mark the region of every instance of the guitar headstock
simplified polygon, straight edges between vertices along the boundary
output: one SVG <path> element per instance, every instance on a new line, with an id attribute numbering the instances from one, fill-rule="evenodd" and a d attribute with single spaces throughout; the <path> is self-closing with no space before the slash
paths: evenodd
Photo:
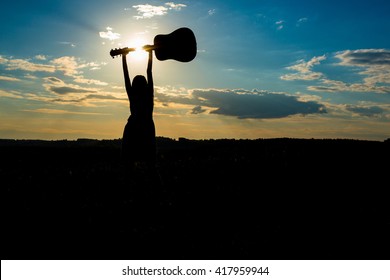
<path id="1" fill-rule="evenodd" d="M 113 59 L 115 56 L 128 54 L 129 52 L 134 51 L 135 51 L 135 48 L 130 48 L 127 47 L 123 48 L 119 48 L 111 49 L 110 54 Z"/>

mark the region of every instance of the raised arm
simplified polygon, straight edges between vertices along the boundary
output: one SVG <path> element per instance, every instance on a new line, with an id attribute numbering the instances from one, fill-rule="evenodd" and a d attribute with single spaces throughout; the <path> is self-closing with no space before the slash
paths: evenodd
<path id="1" fill-rule="evenodd" d="M 147 50 L 149 54 L 147 69 L 147 74 L 148 86 L 153 89 L 154 86 L 153 81 L 152 69 L 153 57 L 153 50 L 151 48 L 147 49 Z"/>
<path id="2" fill-rule="evenodd" d="M 122 57 L 123 72 L 124 74 L 125 86 L 127 94 L 128 95 L 130 94 L 131 88 L 131 81 L 129 75 L 128 67 L 127 65 L 126 54 L 123 54 Z"/>

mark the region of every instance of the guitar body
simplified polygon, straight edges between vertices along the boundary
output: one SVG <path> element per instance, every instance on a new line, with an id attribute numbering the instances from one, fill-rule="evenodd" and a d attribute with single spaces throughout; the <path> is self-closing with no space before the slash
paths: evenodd
<path id="1" fill-rule="evenodd" d="M 197 45 L 195 36 L 191 29 L 183 27 L 176 30 L 169 34 L 164 34 L 156 35 L 154 39 L 154 49 L 156 57 L 158 60 L 162 61 L 170 59 L 176 60 L 182 62 L 188 62 L 194 59 L 196 55 L 197 51 Z"/>

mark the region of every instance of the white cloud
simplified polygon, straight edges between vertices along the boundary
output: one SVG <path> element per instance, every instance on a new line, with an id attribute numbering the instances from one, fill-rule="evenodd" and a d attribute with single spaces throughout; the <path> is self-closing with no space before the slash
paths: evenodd
<path id="1" fill-rule="evenodd" d="M 38 77 L 34 75 L 32 75 L 28 73 L 25 75 L 24 74 L 24 78 L 32 80 L 34 80 L 38 79 Z"/>
<path id="2" fill-rule="evenodd" d="M 299 73 L 287 74 L 280 77 L 283 80 L 317 80 L 323 77 L 323 74 L 319 72 L 313 72 L 312 69 L 315 65 L 320 65 L 321 61 L 326 60 L 326 56 L 322 54 L 322 56 L 313 57 L 312 59 L 306 62 L 303 60 L 298 61 L 298 64 L 292 66 L 286 67 L 286 69 L 291 70 L 297 71 Z"/>
<path id="3" fill-rule="evenodd" d="M 378 84 L 390 84 L 390 50 L 380 49 L 362 49 L 353 51 L 349 50 L 339 52 L 334 56 L 340 60 L 339 65 L 343 66 L 354 67 L 360 67 L 364 70 L 358 73 L 361 75 L 366 76 L 363 80 L 365 85 L 370 87 L 374 86 Z"/>
<path id="4" fill-rule="evenodd" d="M 84 84 L 92 84 L 101 86 L 105 86 L 108 84 L 105 82 L 93 79 L 89 79 L 85 77 L 80 73 L 82 73 L 81 69 L 89 68 L 90 71 L 100 69 L 100 66 L 107 64 L 105 63 L 89 62 L 85 62 L 73 56 L 64 56 L 62 57 L 55 58 L 45 64 L 39 64 L 30 62 L 30 59 L 9 59 L 4 57 L 0 57 L 0 64 L 4 64 L 6 70 L 21 70 L 31 72 L 44 72 L 48 73 L 63 72 L 64 75 L 73 78 L 74 82 Z M 19 78 L 1 75 L 0 80 L 7 81 L 21 81 Z M 27 74 L 23 77 L 30 79 L 37 79 L 37 77 Z M 47 77 L 52 80 L 50 82 L 54 83 L 53 77 Z M 57 80 L 58 82 L 62 80 Z"/>
<path id="5" fill-rule="evenodd" d="M 376 85 L 372 85 L 364 83 L 346 83 L 342 81 L 333 80 L 327 79 L 321 79 L 321 85 L 317 86 L 308 86 L 308 90 L 319 92 L 363 92 L 370 93 L 368 92 L 381 93 L 390 93 L 390 87 L 388 86 Z"/>
<path id="6" fill-rule="evenodd" d="M 14 98 L 17 99 L 24 99 L 24 98 L 23 94 L 14 90 L 7 91 L 0 89 L 0 97 Z"/>
<path id="7" fill-rule="evenodd" d="M 108 83 L 93 79 L 88 79 L 83 76 L 79 70 L 80 69 L 89 67 L 91 71 L 99 69 L 101 64 L 94 62 L 87 63 L 81 62 L 74 57 L 66 56 L 52 60 L 52 63 L 56 65 L 58 70 L 64 72 L 64 75 L 69 76 L 74 78 L 74 82 L 78 83 L 87 84 L 92 84 L 106 87 L 107 84 Z"/>
<path id="8" fill-rule="evenodd" d="M 216 9 L 211 9 L 208 11 L 208 15 L 211 16 L 215 14 L 216 13 Z"/>
<path id="9" fill-rule="evenodd" d="M 361 70 L 357 73 L 361 79 L 361 82 L 351 83 L 323 78 L 320 85 L 313 85 L 308 87 L 308 90 L 320 92 L 359 92 L 390 93 L 390 50 L 380 49 L 361 49 L 357 50 L 347 50 L 336 53 L 335 57 L 341 61 L 335 66 L 341 66 L 350 68 L 352 71 Z M 286 77 L 282 76 L 286 81 Z"/>
<path id="10" fill-rule="evenodd" d="M 76 47 L 76 44 L 71 42 L 61 41 L 63 42 L 59 42 L 59 44 L 64 45 L 68 45 L 72 47 Z"/>
<path id="11" fill-rule="evenodd" d="M 5 76 L 1 76 L 0 74 L 0 80 L 5 81 L 13 82 L 16 81 L 21 81 L 20 79 L 13 77 Z"/>
<path id="12" fill-rule="evenodd" d="M 172 2 L 168 2 L 164 4 L 170 8 L 168 9 L 172 9 L 178 11 L 179 11 L 183 8 L 187 6 L 184 4 L 176 4 Z"/>
<path id="13" fill-rule="evenodd" d="M 303 17 L 303 18 L 298 19 L 296 25 L 298 27 L 300 27 L 302 24 L 307 22 L 308 20 L 308 18 L 307 17 Z"/>
<path id="14" fill-rule="evenodd" d="M 295 70 L 301 73 L 309 73 L 313 71 L 310 69 L 314 68 L 312 67 L 319 64 L 322 63 L 320 62 L 326 59 L 326 56 L 325 55 L 321 56 L 314 57 L 310 60 L 307 62 L 306 62 L 302 60 L 298 62 L 301 62 L 297 64 L 286 68 L 287 69 L 291 70 Z"/>
<path id="15" fill-rule="evenodd" d="M 340 51 L 334 56 L 342 61 L 338 65 L 353 66 L 359 66 L 363 67 L 376 66 L 383 66 L 385 65 L 390 66 L 390 50 L 382 49 L 361 49 L 357 50 L 350 51 L 352 50 Z"/>
<path id="16" fill-rule="evenodd" d="M 76 69 L 80 68 L 77 61 L 76 62 L 76 58 L 72 56 L 64 56 L 52 60 L 51 62 L 55 65 L 56 65 L 57 70 L 62 71 L 63 71 L 65 75 L 70 76 L 74 76 L 78 74 L 80 72 Z"/>
<path id="17" fill-rule="evenodd" d="M 8 61 L 9 60 L 0 55 L 0 64 L 6 64 Z"/>
<path id="18" fill-rule="evenodd" d="M 32 72 L 55 72 L 56 70 L 55 66 L 47 64 L 42 64 L 30 62 L 28 59 L 12 59 L 14 58 L 9 59 L 2 57 L 0 57 L 0 64 L 4 64 L 6 66 L 5 70 L 22 70 Z"/>
<path id="19" fill-rule="evenodd" d="M 84 66 L 83 64 L 83 68 L 85 65 L 85 67 L 89 67 L 89 70 L 100 70 L 102 65 L 106 65 L 108 63 L 102 62 L 104 63 L 90 62 L 88 64 L 87 62 Z"/>
<path id="20" fill-rule="evenodd" d="M 122 36 L 118 33 L 116 33 L 111 30 L 114 30 L 110 27 L 107 27 L 106 30 L 108 31 L 103 31 L 99 32 L 99 36 L 104 39 L 107 39 L 111 41 L 119 39 Z"/>
<path id="21" fill-rule="evenodd" d="M 274 23 L 277 25 L 277 30 L 280 30 L 284 28 L 284 22 L 285 21 L 281 20 Z"/>
<path id="22" fill-rule="evenodd" d="M 47 59 L 46 56 L 42 55 L 37 55 L 34 57 L 38 60 L 46 60 Z"/>
<path id="23" fill-rule="evenodd" d="M 134 5 L 133 8 L 135 8 L 137 10 L 138 14 L 138 16 L 134 16 L 134 18 L 139 19 L 151 18 L 155 16 L 161 16 L 166 14 L 168 10 L 168 8 L 163 6 L 153 6 L 149 4 L 145 4 L 147 5 Z"/>
<path id="24" fill-rule="evenodd" d="M 4 64 L 6 66 L 5 70 L 22 70 L 30 72 L 44 72 L 53 73 L 57 71 L 62 71 L 66 75 L 72 77 L 80 73 L 77 69 L 86 67 L 91 64 L 80 64 L 76 57 L 70 56 L 64 56 L 62 57 L 56 58 L 52 60 L 46 64 L 41 64 L 30 62 L 30 59 L 11 59 L 3 58 L 0 62 L 0 64 Z M 92 67 L 97 67 L 94 63 Z"/>
<path id="25" fill-rule="evenodd" d="M 151 18 L 155 16 L 162 16 L 167 14 L 169 10 L 172 10 L 179 11 L 187 5 L 183 4 L 179 4 L 172 2 L 167 2 L 162 6 L 156 6 L 148 4 L 143 4 L 131 6 L 136 9 L 138 14 L 137 16 L 134 16 L 134 18 L 139 19 L 146 19 Z"/>
<path id="26" fill-rule="evenodd" d="M 281 79 L 284 80 L 292 81 L 295 80 L 304 80 L 308 81 L 313 80 L 317 80 L 321 78 L 323 74 L 318 72 L 311 72 L 305 74 L 299 73 L 289 74 L 281 76 Z"/>
<path id="27" fill-rule="evenodd" d="M 77 83 L 90 84 L 92 84 L 101 86 L 105 86 L 109 84 L 108 83 L 93 79 L 86 79 L 82 77 L 77 77 L 73 80 Z"/>

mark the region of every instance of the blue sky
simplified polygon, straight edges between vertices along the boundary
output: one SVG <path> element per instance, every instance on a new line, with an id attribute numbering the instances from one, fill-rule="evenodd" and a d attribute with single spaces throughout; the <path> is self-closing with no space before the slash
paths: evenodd
<path id="1" fill-rule="evenodd" d="M 183 26 L 192 28 L 197 39 L 198 51 L 195 59 L 187 63 L 154 60 L 155 104 L 154 117 L 157 135 L 174 138 L 183 137 L 194 139 L 225 138 L 246 139 L 284 137 L 311 138 L 344 138 L 382 140 L 390 137 L 390 15 L 390 2 L 382 0 L 360 1 L 302 1 L 275 0 L 239 1 L 111 1 L 40 0 L 2 3 L 0 46 L 0 138 L 31 139 L 72 139 L 83 138 L 106 139 L 120 138 L 129 113 L 129 106 L 124 88 L 121 60 L 109 57 L 109 51 L 113 48 L 153 43 L 154 36 L 169 33 Z M 146 74 L 146 52 L 130 54 L 128 61 L 131 75 Z"/>

